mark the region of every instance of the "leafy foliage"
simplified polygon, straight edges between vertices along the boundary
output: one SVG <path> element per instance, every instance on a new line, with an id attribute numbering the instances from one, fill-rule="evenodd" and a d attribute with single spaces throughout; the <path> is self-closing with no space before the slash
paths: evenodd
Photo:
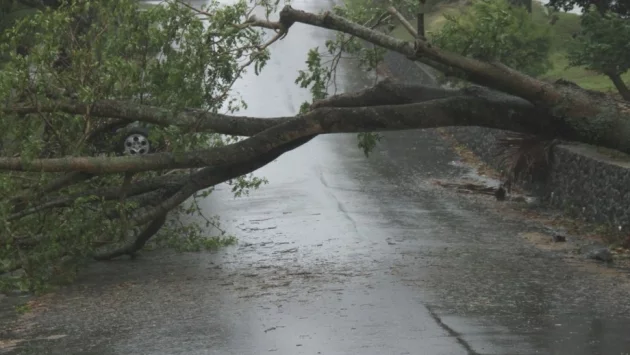
<path id="1" fill-rule="evenodd" d="M 589 69 L 607 75 L 622 75 L 630 69 L 630 21 L 615 14 L 610 13 L 605 16 L 596 11 L 590 11 L 583 15 L 580 34 L 576 37 L 573 46 L 569 49 L 568 57 L 570 65 L 577 66 L 584 66 Z"/>
<path id="2" fill-rule="evenodd" d="M 207 218 L 199 212 L 199 207 L 195 202 L 189 206 L 188 214 L 196 214 L 206 222 L 204 223 L 183 223 L 181 219 L 174 219 L 160 230 L 150 247 L 166 247 L 171 248 L 179 252 L 196 252 L 204 250 L 217 250 L 219 247 L 232 245 L 236 243 L 236 238 L 221 228 L 220 223 L 217 217 Z M 209 227 L 219 231 L 218 235 L 208 236 L 206 231 Z"/>
<path id="3" fill-rule="evenodd" d="M 367 158 L 370 152 L 375 148 L 378 143 L 382 138 L 381 134 L 368 132 L 358 133 L 358 146 L 364 153 Z"/>
<path id="4" fill-rule="evenodd" d="M 352 59 L 357 63 L 359 68 L 367 72 L 376 70 L 377 66 L 382 62 L 386 51 L 382 48 L 371 45 L 353 36 L 338 32 L 334 40 L 326 40 L 326 52 L 320 52 L 319 48 L 314 48 L 309 51 L 306 63 L 308 69 L 300 71 L 296 83 L 303 88 L 310 88 L 314 100 L 319 100 L 327 97 L 330 89 L 336 82 L 335 77 L 336 70 L 342 58 Z M 350 1 L 346 5 L 333 7 L 333 11 L 337 15 L 342 16 L 350 20 L 373 28 L 391 30 L 391 22 L 384 19 L 380 14 L 383 8 L 382 4 L 366 2 L 357 3 Z M 382 137 L 377 133 L 366 132 L 357 134 L 357 144 L 367 157 Z M 305 101 L 300 108 L 301 113 L 307 112 L 311 104 Z M 410 1 L 405 0 L 401 3 L 397 1 L 396 5 L 411 5 Z M 324 58 L 331 58 L 325 62 Z"/>
<path id="5" fill-rule="evenodd" d="M 243 73 L 242 58 L 253 58 L 252 65 L 259 71 L 269 58 L 268 50 L 258 50 L 263 40 L 262 30 L 239 31 L 234 25 L 243 23 L 250 8 L 249 1 L 243 0 L 227 6 L 212 2 L 201 10 L 212 14 L 214 21 L 208 22 L 191 10 L 172 1 L 160 6 L 139 7 L 135 0 L 109 0 L 97 1 L 63 1 L 59 7 L 29 12 L 29 16 L 14 16 L 14 21 L 0 32 L 0 53 L 7 53 L 0 77 L 0 101 L 7 106 L 20 102 L 43 104 L 56 99 L 90 101 L 104 99 L 118 99 L 176 109 L 199 107 L 212 112 L 224 111 L 235 112 L 245 105 L 229 91 L 233 83 Z M 98 176 L 67 187 L 43 199 L 39 194 L 46 185 L 59 178 L 58 174 L 21 173 L 0 173 L 0 276 L 0 288 L 17 288 L 25 290 L 44 290 L 50 283 L 69 281 L 86 259 L 100 248 L 123 242 L 140 231 L 127 229 L 115 216 L 146 207 L 139 200 L 107 200 L 85 195 L 66 206 L 47 210 L 17 219 L 12 217 L 17 212 L 85 191 L 121 186 L 123 177 L 115 175 Z M 18 156 L 26 160 L 36 158 L 102 154 L 113 155 L 112 147 L 118 138 L 111 130 L 99 131 L 99 121 L 91 118 L 89 111 L 82 115 L 59 114 L 0 115 L 0 151 L 3 156 Z M 155 127 L 151 129 L 151 139 L 169 142 L 165 148 L 175 152 L 228 144 L 236 139 L 215 134 L 191 132 L 178 127 Z M 187 225 L 171 225 L 165 229 L 171 242 L 180 236 L 182 245 L 206 247 L 234 242 L 229 236 L 209 237 L 205 229 Z M 235 196 L 243 195 L 267 181 L 247 174 L 231 182 Z M 133 175 L 135 181 L 163 175 L 167 172 L 150 172 Z M 170 216 L 200 213 L 197 207 L 177 209 Z M 24 196 L 16 212 L 16 196 Z M 185 171 L 174 171 L 174 176 L 190 173 Z M 170 247 L 178 243 L 161 243 Z M 26 44 L 28 52 L 20 51 Z"/>
<path id="6" fill-rule="evenodd" d="M 474 58 L 486 61 L 498 61 L 512 68 L 534 76 L 545 73 L 550 67 L 549 54 L 551 47 L 551 39 L 548 27 L 541 26 L 532 21 L 531 17 L 523 7 L 513 7 L 505 0 L 476 0 L 465 12 L 457 16 L 446 14 L 447 22 L 438 32 L 428 34 L 434 44 L 441 48 Z"/>

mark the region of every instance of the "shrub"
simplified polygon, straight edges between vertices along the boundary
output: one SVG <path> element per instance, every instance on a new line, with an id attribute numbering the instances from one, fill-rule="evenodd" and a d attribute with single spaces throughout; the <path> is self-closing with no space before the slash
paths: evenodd
<path id="1" fill-rule="evenodd" d="M 524 7 L 513 7 L 505 0 L 477 0 L 460 15 L 444 15 L 447 21 L 441 29 L 434 33 L 429 33 L 429 37 L 436 46 L 470 57 L 486 61 L 499 61 L 512 68 L 534 76 L 543 74 L 552 67 L 549 58 L 552 42 L 549 27 L 535 23 Z"/>

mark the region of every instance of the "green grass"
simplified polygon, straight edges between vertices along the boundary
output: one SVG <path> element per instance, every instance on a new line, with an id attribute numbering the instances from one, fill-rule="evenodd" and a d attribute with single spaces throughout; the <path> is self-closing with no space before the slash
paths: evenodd
<path id="1" fill-rule="evenodd" d="M 554 80 L 562 78 L 573 82 L 587 89 L 617 93 L 616 89 L 608 77 L 588 70 L 582 67 L 568 67 L 568 61 L 566 57 L 567 49 L 573 34 L 578 32 L 580 28 L 580 17 L 576 14 L 560 12 L 557 20 L 551 28 L 553 48 L 550 56 L 553 68 L 543 75 L 541 79 Z M 443 14 L 456 14 L 466 10 L 467 5 L 464 5 L 462 1 L 457 2 L 439 3 L 433 6 L 430 13 L 427 13 L 425 21 L 427 32 L 437 32 L 446 21 Z M 549 26 L 549 18 L 542 3 L 534 1 L 532 9 L 532 17 L 534 21 L 542 26 Z M 397 26 L 391 34 L 397 38 L 408 41 L 414 39 L 402 26 Z M 626 82 L 630 82 L 630 72 L 622 77 Z M 414 26 L 416 21 L 410 21 Z"/>
<path id="2" fill-rule="evenodd" d="M 574 82 L 582 87 L 586 89 L 608 92 L 617 93 L 617 91 L 608 77 L 580 67 L 568 67 L 568 61 L 564 51 L 556 51 L 551 54 L 551 60 L 554 67 L 549 71 L 543 75 L 543 79 L 554 80 L 562 78 Z M 630 72 L 621 77 L 627 82 L 630 82 Z"/>

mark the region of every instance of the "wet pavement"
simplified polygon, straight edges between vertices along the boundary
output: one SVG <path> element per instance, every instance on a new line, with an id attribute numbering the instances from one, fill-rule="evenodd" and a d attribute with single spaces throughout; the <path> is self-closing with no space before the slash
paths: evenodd
<path id="1" fill-rule="evenodd" d="M 94 264 L 75 285 L 43 298 L 13 326 L 11 337 L 0 341 L 0 350 L 13 354 L 240 354 L 322 354 L 326 355 L 347 354 L 626 354 L 630 352 L 630 283 L 627 276 L 598 265 L 560 256 L 552 250 L 535 247 L 526 236 L 539 231 L 534 224 L 502 215 L 490 197 L 469 197 L 436 187 L 431 179 L 456 179 L 468 173 L 450 147 L 435 131 L 389 132 L 369 159 L 357 148 L 355 135 L 322 135 L 256 172 L 271 182 L 244 198 L 233 198 L 228 186 L 221 186 L 201 204 L 209 215 L 220 214 L 223 226 L 239 238 L 239 245 L 211 253 L 145 252 L 137 259 Z M 244 80 L 237 89 L 250 105 L 244 114 L 267 116 L 294 114 L 309 95 L 293 84 L 298 70 L 304 68 L 305 52 L 329 38 L 327 32 L 295 24 L 288 37 L 274 45 L 272 60 L 259 78 Z M 349 63 L 345 68 L 345 89 L 355 90 L 369 84 Z M 293 7 L 312 10 L 326 2 L 293 1 Z"/>

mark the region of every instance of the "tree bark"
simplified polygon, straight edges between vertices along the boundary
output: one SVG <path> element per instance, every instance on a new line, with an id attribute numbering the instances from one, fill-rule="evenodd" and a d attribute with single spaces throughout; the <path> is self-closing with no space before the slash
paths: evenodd
<path id="1" fill-rule="evenodd" d="M 619 74 L 608 74 L 609 77 L 617 89 L 622 98 L 627 101 L 630 101 L 630 90 L 623 80 Z"/>
<path id="2" fill-rule="evenodd" d="M 418 0 L 417 26 L 417 34 L 418 38 L 424 38 L 425 36 L 425 18 L 426 8 L 425 4 L 426 0 Z"/>
<path id="3" fill-rule="evenodd" d="M 117 157 L 74 157 L 26 161 L 20 158 L 0 158 L 0 170 L 55 172 L 74 171 L 97 174 L 128 172 L 139 172 L 152 170 L 194 168 L 209 166 L 221 166 L 244 161 L 301 137 L 327 133 L 344 133 L 441 127 L 446 126 L 466 126 L 477 125 L 529 133 L 545 133 L 549 127 L 545 122 L 531 120 L 527 117 L 534 112 L 533 106 L 516 108 L 513 103 L 470 96 L 471 97 L 454 97 L 404 105 L 396 105 L 350 108 L 319 108 L 306 114 L 270 128 L 247 139 L 227 146 L 204 150 L 178 153 L 158 153 L 139 156 Z"/>
<path id="4" fill-rule="evenodd" d="M 85 115 L 88 111 L 92 117 L 109 118 L 116 118 L 131 121 L 139 121 L 164 126 L 172 125 L 187 128 L 193 131 L 212 131 L 223 134 L 241 136 L 250 136 L 288 120 L 293 117 L 284 117 L 267 119 L 250 117 L 240 117 L 211 113 L 206 110 L 191 108 L 178 112 L 154 106 L 144 105 L 129 101 L 107 100 L 100 100 L 90 104 L 65 101 L 56 101 L 36 106 L 16 106 L 9 109 L 4 109 L 5 113 L 14 113 L 19 114 L 61 112 L 80 115 Z"/>
<path id="5" fill-rule="evenodd" d="M 437 63 L 436 70 L 445 71 L 444 66 L 461 70 L 466 74 L 469 81 L 526 99 L 539 108 L 548 112 L 554 116 L 574 120 L 577 124 L 590 119 L 597 121 L 603 126 L 611 127 L 630 120 L 630 112 L 627 105 L 620 105 L 612 98 L 572 87 L 551 84 L 526 75 L 497 62 L 484 62 L 442 50 L 421 39 L 412 44 L 395 38 L 352 22 L 329 11 L 319 15 L 295 9 L 288 5 L 280 12 L 280 20 L 285 23 L 301 23 L 346 33 L 357 37 L 379 46 L 402 54 L 411 59 L 433 66 Z M 630 142 L 626 142 L 620 150 L 630 151 Z M 614 136 L 600 141 L 613 140 L 620 141 L 622 137 Z"/>
<path id="6" fill-rule="evenodd" d="M 205 168 L 192 175 L 190 181 L 175 194 L 152 209 L 143 213 L 138 214 L 133 217 L 133 221 L 135 225 L 141 225 L 155 218 L 161 214 L 169 211 L 176 207 L 185 201 L 198 191 L 227 181 L 254 171 L 266 165 L 276 159 L 283 154 L 300 146 L 310 141 L 315 135 L 296 139 L 288 143 L 275 148 L 266 153 L 260 155 L 247 161 L 236 163 L 221 167 L 210 168 Z"/>
<path id="7" fill-rule="evenodd" d="M 346 94 L 332 97 L 328 102 L 336 102 L 337 107 L 323 107 L 323 103 L 316 103 L 313 110 L 303 115 L 292 118 L 282 117 L 268 119 L 264 118 L 238 117 L 206 113 L 202 117 L 199 113 L 195 123 L 185 114 L 179 116 L 157 108 L 141 107 L 134 110 L 143 113 L 142 119 L 163 122 L 173 122 L 175 117 L 181 117 L 180 124 L 200 124 L 219 133 L 250 134 L 262 128 L 267 128 L 242 141 L 218 148 L 178 153 L 157 153 L 140 156 L 112 157 L 73 157 L 50 159 L 37 159 L 26 161 L 20 158 L 0 158 L 0 170 L 55 172 L 78 171 L 93 174 L 101 174 L 158 170 L 226 166 L 254 159 L 259 155 L 302 137 L 328 133 L 346 133 L 460 126 L 479 126 L 537 135 L 552 135 L 557 138 L 594 144 L 630 153 L 630 141 L 626 139 L 630 134 L 630 103 L 610 99 L 602 93 L 596 109 L 600 111 L 596 116 L 551 115 L 548 109 L 542 109 L 521 98 L 480 87 L 457 90 L 429 88 L 425 86 L 398 84 L 389 81 L 373 88 L 356 93 L 353 100 Z M 567 92 L 578 90 L 570 85 L 557 85 Z M 347 108 L 338 106 L 344 101 L 356 103 Z M 103 114 L 112 115 L 114 110 L 106 110 Z M 67 112 L 79 106 L 64 107 Z M 360 103 L 376 105 L 356 107 Z M 155 116 L 149 115 L 149 111 L 156 111 Z M 130 111 L 122 111 L 128 117 Z"/>

